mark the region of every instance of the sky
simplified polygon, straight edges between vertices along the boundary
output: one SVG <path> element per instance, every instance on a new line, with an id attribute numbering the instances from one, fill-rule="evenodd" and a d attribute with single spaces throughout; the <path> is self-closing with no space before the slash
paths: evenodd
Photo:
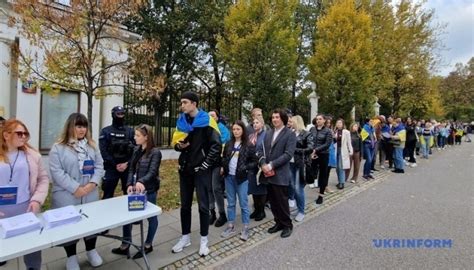
<path id="1" fill-rule="evenodd" d="M 425 3 L 425 7 L 429 9 L 434 9 L 435 13 L 434 23 L 447 24 L 440 38 L 444 48 L 439 53 L 441 57 L 441 64 L 438 68 L 437 74 L 445 76 L 449 74 L 449 72 L 454 70 L 454 65 L 459 62 L 466 64 L 472 56 L 474 58 L 474 0 L 429 0 Z"/>

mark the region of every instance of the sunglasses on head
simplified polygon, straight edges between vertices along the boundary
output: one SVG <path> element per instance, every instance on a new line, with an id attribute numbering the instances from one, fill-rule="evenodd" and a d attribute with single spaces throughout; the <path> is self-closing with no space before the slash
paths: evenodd
<path id="1" fill-rule="evenodd" d="M 148 131 L 145 125 L 141 126 L 140 129 L 144 131 L 145 135 L 149 134 L 148 133 Z"/>
<path id="2" fill-rule="evenodd" d="M 17 131 L 15 131 L 11 133 L 14 133 L 20 138 L 24 137 L 27 138 L 30 136 L 29 132 Z"/>

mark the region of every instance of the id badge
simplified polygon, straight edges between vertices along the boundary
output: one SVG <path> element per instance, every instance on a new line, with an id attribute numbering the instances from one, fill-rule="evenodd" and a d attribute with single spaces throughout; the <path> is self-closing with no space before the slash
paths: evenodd
<path id="1" fill-rule="evenodd" d="M 12 186 L 0 186 L 0 205 L 14 205 L 17 203 L 18 187 Z"/>
<path id="2" fill-rule="evenodd" d="M 93 175 L 94 173 L 95 166 L 94 164 L 94 160 L 84 160 L 82 171 L 82 174 L 85 175 Z"/>

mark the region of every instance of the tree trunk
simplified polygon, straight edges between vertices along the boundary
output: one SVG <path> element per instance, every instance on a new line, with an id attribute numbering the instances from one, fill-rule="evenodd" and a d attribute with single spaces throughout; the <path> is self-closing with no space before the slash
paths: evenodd
<path id="1" fill-rule="evenodd" d="M 88 104 L 87 111 L 87 116 L 89 123 L 89 127 L 88 127 L 91 134 L 92 134 L 93 120 L 92 116 L 93 100 L 93 93 L 90 91 L 88 91 L 86 92 L 87 96 L 87 100 Z"/>

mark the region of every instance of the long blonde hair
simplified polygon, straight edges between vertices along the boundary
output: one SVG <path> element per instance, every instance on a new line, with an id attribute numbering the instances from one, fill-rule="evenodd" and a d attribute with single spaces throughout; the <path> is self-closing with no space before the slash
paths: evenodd
<path id="1" fill-rule="evenodd" d="M 294 127 L 296 131 L 301 132 L 303 130 L 305 130 L 305 126 L 303 118 L 299 115 L 296 115 L 292 117 L 292 122 L 297 124 L 292 127 Z"/>
<path id="2" fill-rule="evenodd" d="M 91 135 L 88 121 L 85 115 L 78 113 L 72 113 L 66 121 L 61 135 L 57 141 L 57 143 L 65 145 L 69 144 L 71 140 L 76 141 L 77 139 L 75 129 L 76 126 L 83 126 L 87 128 L 87 132 L 85 138 L 87 139 L 88 143 L 91 147 L 96 148 L 96 144 Z"/>

